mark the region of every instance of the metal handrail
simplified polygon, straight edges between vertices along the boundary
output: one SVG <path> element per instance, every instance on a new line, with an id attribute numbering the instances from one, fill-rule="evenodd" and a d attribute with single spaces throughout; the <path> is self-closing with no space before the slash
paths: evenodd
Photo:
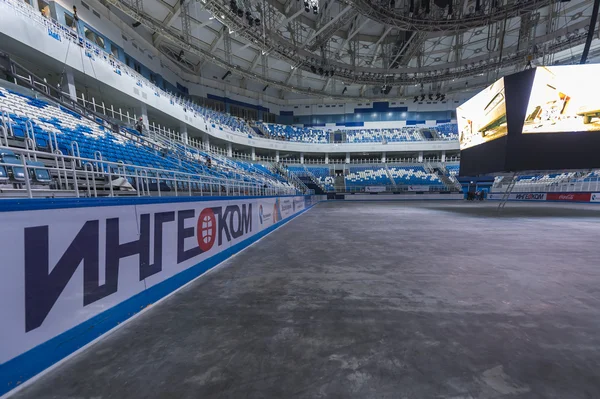
<path id="1" fill-rule="evenodd" d="M 81 161 L 80 151 L 79 146 L 77 141 L 72 141 L 71 144 L 71 148 L 73 157 L 76 158 L 79 167 L 81 167 L 82 166 Z"/>
<path id="2" fill-rule="evenodd" d="M 143 167 L 134 165 L 127 165 L 121 161 L 115 162 L 103 160 L 106 170 L 101 174 L 108 179 L 111 186 L 112 176 L 111 169 L 117 170 L 119 174 L 123 172 L 121 177 L 128 179 L 142 178 L 142 185 L 138 185 L 138 191 L 139 195 L 152 195 L 149 183 L 149 175 L 155 178 L 158 186 L 162 182 L 166 182 L 176 186 L 179 183 L 187 184 L 187 195 L 192 196 L 194 192 L 199 191 L 199 195 L 204 195 L 207 184 L 212 196 L 213 192 L 212 186 L 225 187 L 225 195 L 231 195 L 254 192 L 260 194 L 264 182 L 244 182 L 234 179 L 219 178 L 163 169 Z M 76 196 L 79 197 L 79 186 L 78 181 L 81 176 L 86 180 L 88 195 L 97 197 L 99 195 L 95 180 L 98 174 L 93 162 L 98 160 L 56 153 L 51 156 L 60 162 L 44 167 L 52 174 L 57 175 L 63 173 L 65 177 L 64 186 L 68 186 L 67 175 L 71 173 Z M 26 166 L 26 159 L 30 156 L 35 155 L 48 157 L 48 153 L 40 151 L 6 147 L 20 156 L 26 172 L 25 176 L 26 190 L 31 198 L 31 184 L 28 172 L 31 167 Z M 268 186 L 268 192 L 273 194 L 286 195 L 300 194 L 295 188 L 288 186 Z M 84 169 L 75 169 L 78 163 L 85 165 Z M 71 170 L 67 169 L 66 164 L 71 161 Z M 111 189 L 109 195 L 113 196 L 115 192 Z M 176 195 L 182 195 L 180 191 L 176 189 Z"/>
<path id="3" fill-rule="evenodd" d="M 0 110 L 1 114 L 0 119 L 1 119 L 2 127 L 1 125 L 2 132 L 2 136 L 4 139 L 4 145 L 8 146 L 8 135 L 14 136 L 14 134 L 12 126 L 12 121 L 9 114 L 5 109 Z"/>
<path id="4" fill-rule="evenodd" d="M 32 121 L 29 117 L 25 123 L 25 140 L 26 148 L 29 149 L 33 150 L 37 150 L 37 143 L 35 139 L 35 134 Z M 33 157 L 35 162 L 36 160 L 37 162 L 37 155 L 34 153 Z"/>
<path id="5" fill-rule="evenodd" d="M 88 197 L 91 197 L 90 188 L 90 182 L 88 173 L 88 166 L 92 175 L 92 179 L 93 187 L 94 197 L 97 197 L 97 191 L 95 177 L 94 172 L 94 168 L 93 164 L 89 163 L 85 163 L 85 165 L 84 169 L 86 172 L 85 176 L 88 195 Z"/>

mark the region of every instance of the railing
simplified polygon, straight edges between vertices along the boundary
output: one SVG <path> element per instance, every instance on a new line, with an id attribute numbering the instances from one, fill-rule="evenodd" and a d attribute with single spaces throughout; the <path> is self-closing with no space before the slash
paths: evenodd
<path id="1" fill-rule="evenodd" d="M 126 193 L 126 191 L 136 192 L 137 196 L 206 196 L 221 195 L 225 196 L 240 195 L 288 195 L 299 194 L 294 187 L 265 186 L 263 182 L 249 182 L 232 179 L 218 178 L 169 170 L 145 167 L 98 159 L 93 159 L 56 153 L 52 154 L 45 152 L 1 146 L 20 156 L 21 165 L 0 162 L 0 165 L 8 169 L 15 168 L 24 168 L 24 179 L 17 181 L 14 177 L 9 181 L 3 183 L 9 186 L 10 193 L 22 191 L 30 198 L 38 195 L 51 196 L 62 192 L 67 194 L 71 193 L 76 197 L 86 197 L 113 196 Z M 40 183 L 33 178 L 31 171 L 42 169 L 49 171 L 54 184 L 54 178 L 61 179 L 61 183 L 48 185 L 49 182 Z M 28 165 L 27 160 L 33 156 L 55 159 L 54 165 L 43 167 Z M 123 193 L 116 189 L 115 184 L 117 178 L 121 178 L 127 190 Z M 98 187 L 98 179 L 102 179 L 102 188 Z M 75 167 L 79 164 L 84 165 L 82 170 Z M 7 187 L 3 189 L 0 185 L 0 191 L 5 191 Z M 132 182 L 136 183 L 134 188 Z"/>
<path id="2" fill-rule="evenodd" d="M 522 183 L 517 181 L 512 190 L 513 193 L 518 192 L 600 192 L 600 177 L 586 177 L 588 178 L 573 179 L 569 181 L 557 183 L 552 182 Z M 506 185 L 498 187 L 493 187 L 491 191 L 494 192 L 504 192 L 506 189 Z"/>

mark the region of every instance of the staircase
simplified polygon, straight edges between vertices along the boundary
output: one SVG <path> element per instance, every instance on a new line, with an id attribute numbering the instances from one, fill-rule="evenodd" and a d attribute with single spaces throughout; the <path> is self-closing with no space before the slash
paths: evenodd
<path id="1" fill-rule="evenodd" d="M 426 163 L 425 169 L 429 172 L 436 175 L 447 189 L 449 191 L 462 191 L 462 186 L 455 176 L 450 176 L 444 164 L 440 163 L 432 164 Z"/>
<path id="2" fill-rule="evenodd" d="M 309 189 L 313 190 L 315 194 L 321 195 L 326 194 L 325 190 L 318 184 L 317 184 L 307 175 L 298 176 L 298 177 Z"/>
<path id="3" fill-rule="evenodd" d="M 309 188 L 300 178 L 293 173 L 290 172 L 279 163 L 278 162 L 274 162 L 271 164 L 274 172 L 279 174 L 288 180 L 292 184 L 300 191 L 306 194 L 311 193 L 314 189 Z"/>
<path id="4" fill-rule="evenodd" d="M 345 192 L 346 190 L 346 185 L 344 176 L 335 176 L 334 181 L 334 186 L 335 192 Z"/>
<path id="5" fill-rule="evenodd" d="M 265 132 L 264 132 L 262 127 L 259 125 L 251 125 L 252 130 L 259 136 L 263 137 L 266 136 Z"/>
<path id="6" fill-rule="evenodd" d="M 394 189 L 397 189 L 397 185 L 393 177 L 392 176 L 391 172 L 388 167 L 387 164 L 384 164 L 385 169 L 388 177 L 392 183 Z"/>
<path id="7" fill-rule="evenodd" d="M 304 169 L 306 172 L 306 176 L 307 176 L 310 183 L 309 185 L 306 180 L 305 183 L 309 188 L 314 189 L 316 194 L 325 194 L 327 190 L 326 191 L 325 187 L 313 173 L 305 166 L 304 165 Z M 311 185 L 313 186 L 315 187 L 311 187 Z"/>

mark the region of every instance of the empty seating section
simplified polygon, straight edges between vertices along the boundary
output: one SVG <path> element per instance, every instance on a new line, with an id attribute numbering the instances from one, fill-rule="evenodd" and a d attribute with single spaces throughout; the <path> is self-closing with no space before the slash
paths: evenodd
<path id="1" fill-rule="evenodd" d="M 326 191 L 334 191 L 334 178 L 331 174 L 330 167 L 310 167 L 306 169 L 311 172 L 316 178 L 323 187 L 325 187 Z"/>
<path id="2" fill-rule="evenodd" d="M 558 173 L 542 175 L 534 176 L 520 176 L 517 181 L 515 185 L 540 184 L 549 185 L 561 182 L 572 179 L 576 176 L 576 172 L 570 172 L 568 173 Z"/>
<path id="3" fill-rule="evenodd" d="M 514 187 L 514 191 L 519 192 L 590 192 L 600 191 L 600 168 L 595 170 L 579 171 L 533 175 L 522 175 L 518 176 Z M 501 193 L 505 189 L 512 180 L 512 176 L 495 176 L 493 187 L 498 188 Z"/>
<path id="4" fill-rule="evenodd" d="M 347 187 L 380 186 L 385 186 L 394 185 L 398 186 L 411 185 L 442 185 L 442 183 L 436 175 L 425 171 L 424 166 L 406 166 L 388 165 L 387 171 L 385 167 L 374 166 L 349 167 L 349 173 L 346 177 L 346 183 Z M 390 180 L 390 175 L 393 180 Z"/>
<path id="5" fill-rule="evenodd" d="M 389 169 L 391 175 L 397 185 L 442 185 L 442 183 L 438 177 L 434 174 L 426 171 L 423 166 L 409 166 L 405 167 L 395 166 L 390 166 Z"/>
<path id="6" fill-rule="evenodd" d="M 330 169 L 328 166 L 322 167 L 312 166 L 308 167 L 304 165 L 288 165 L 287 169 L 294 174 L 299 177 L 304 176 L 310 176 L 311 180 L 316 179 L 319 185 L 323 187 L 327 191 L 334 191 L 334 178 L 331 176 Z"/>
<path id="7" fill-rule="evenodd" d="M 440 124 L 434 127 L 434 129 L 438 132 L 438 136 L 447 140 L 458 140 L 458 125 L 454 123 L 449 123 L 445 124 Z"/>
<path id="8" fill-rule="evenodd" d="M 358 143 L 381 142 L 385 141 L 390 142 L 400 142 L 423 141 L 424 137 L 420 133 L 418 128 L 410 127 L 403 127 L 395 129 L 374 129 L 352 130 L 347 130 L 347 141 L 350 143 Z"/>
<path id="9" fill-rule="evenodd" d="M 346 176 L 346 186 L 349 188 L 353 187 L 376 186 L 388 186 L 393 184 L 389 177 L 385 168 L 384 167 L 370 166 L 350 166 L 349 172 Z"/>
<path id="10" fill-rule="evenodd" d="M 351 129 L 345 130 L 347 143 L 368 143 L 391 142 L 408 142 L 423 141 L 427 139 L 421 132 L 419 127 L 405 126 L 400 128 L 390 129 Z M 333 131 L 331 128 L 325 129 L 317 129 L 274 124 L 263 124 L 264 129 L 268 132 L 269 138 L 296 142 L 315 143 L 328 143 L 330 135 Z M 457 124 L 444 124 L 433 128 L 439 132 L 438 138 L 445 140 L 458 140 Z"/>
<path id="11" fill-rule="evenodd" d="M 254 132 L 246 122 L 239 118 L 226 114 L 202 107 L 197 105 L 193 105 L 194 109 L 200 114 L 204 116 L 213 127 L 217 127 L 217 125 L 222 125 L 218 127 L 222 130 L 222 126 L 226 126 L 230 129 L 235 132 L 239 132 L 247 135 L 252 136 Z"/>
<path id="12" fill-rule="evenodd" d="M 453 176 L 458 176 L 459 174 L 459 164 L 446 164 L 446 169 L 448 173 L 448 175 Z"/>
<path id="13" fill-rule="evenodd" d="M 289 171 L 299 176 L 302 176 L 306 174 L 306 170 L 303 165 L 288 165 L 287 167 L 288 171 Z"/>
<path id="14" fill-rule="evenodd" d="M 262 124 L 271 138 L 295 142 L 318 143 L 329 143 L 329 132 L 321 129 L 313 129 L 301 127 L 296 127 L 287 125 L 269 124 Z"/>
<path id="15" fill-rule="evenodd" d="M 8 139 L 18 142 L 35 141 L 37 151 L 50 151 L 50 146 L 66 155 L 72 155 L 93 160 L 99 159 L 147 168 L 164 170 L 164 172 L 156 171 L 162 178 L 171 177 L 166 171 L 190 173 L 196 175 L 198 179 L 209 177 L 229 179 L 260 184 L 267 184 L 271 187 L 290 188 L 289 182 L 266 168 L 258 167 L 246 162 L 235 161 L 180 144 L 171 144 L 167 146 L 159 141 L 142 136 L 135 130 L 128 128 L 122 128 L 121 134 L 114 133 L 106 126 L 96 123 L 69 110 L 32 97 L 0 87 L 0 109 L 3 113 Z M 39 183 L 47 183 L 51 180 L 42 163 L 28 163 L 31 167 L 33 181 Z M 22 181 L 24 177 L 22 167 L 5 167 L 0 170 L 0 182 L 9 177 L 14 181 Z M 7 149 L 0 153 L 3 163 L 22 165 L 22 161 Z M 211 158 L 212 168 L 205 167 L 207 157 Z M 32 149 L 33 145 L 28 142 L 28 148 Z"/>

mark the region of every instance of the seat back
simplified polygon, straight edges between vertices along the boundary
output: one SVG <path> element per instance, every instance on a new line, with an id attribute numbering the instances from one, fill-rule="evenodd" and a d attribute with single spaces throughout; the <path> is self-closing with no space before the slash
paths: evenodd
<path id="1" fill-rule="evenodd" d="M 32 168 L 29 168 L 30 177 L 36 182 L 41 183 L 51 183 L 52 179 L 48 170 L 43 163 L 39 162 L 29 161 L 27 163 L 28 166 L 32 166 Z"/>
<path id="2" fill-rule="evenodd" d="M 10 165 L 5 165 L 8 171 L 12 172 L 12 178 L 13 180 L 21 182 L 25 180 L 25 171 L 23 167 L 18 165 L 22 165 L 21 161 L 13 155 L 2 155 L 2 162 Z M 9 166 L 14 165 L 16 166 Z"/>

